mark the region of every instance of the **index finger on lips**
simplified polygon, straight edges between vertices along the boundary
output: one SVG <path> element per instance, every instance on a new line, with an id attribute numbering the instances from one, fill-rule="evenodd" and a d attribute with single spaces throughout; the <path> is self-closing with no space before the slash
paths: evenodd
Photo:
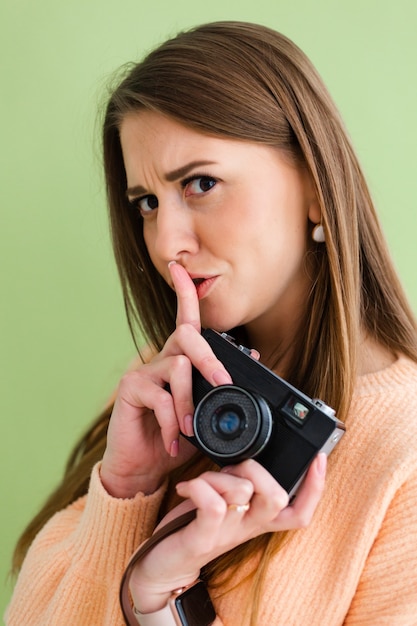
<path id="1" fill-rule="evenodd" d="M 169 264 L 169 269 L 177 297 L 178 304 L 176 324 L 178 328 L 172 337 L 172 341 L 166 342 L 173 354 L 186 354 L 192 363 L 213 386 L 232 383 L 232 379 L 221 362 L 215 356 L 209 345 L 200 335 L 201 327 L 199 303 L 195 286 L 185 268 L 172 260 Z M 195 334 L 196 329 L 199 335 Z"/>
<path id="2" fill-rule="evenodd" d="M 191 325 L 200 332 L 201 330 L 199 303 L 195 285 L 184 267 L 172 260 L 168 265 L 171 276 L 177 297 L 177 309 L 176 326 L 186 323 Z"/>
<path id="3" fill-rule="evenodd" d="M 177 297 L 177 307 L 176 330 L 166 344 L 169 352 L 177 355 L 185 354 L 191 363 L 212 386 L 232 383 L 231 377 L 223 365 L 216 357 L 208 344 L 201 335 L 201 325 L 199 303 L 196 289 L 194 284 L 185 268 L 173 260 L 168 266 Z M 191 375 L 188 384 L 180 377 L 173 375 L 169 380 L 177 415 L 180 423 L 181 430 L 187 434 L 192 435 L 192 420 L 190 408 L 191 388 Z"/>

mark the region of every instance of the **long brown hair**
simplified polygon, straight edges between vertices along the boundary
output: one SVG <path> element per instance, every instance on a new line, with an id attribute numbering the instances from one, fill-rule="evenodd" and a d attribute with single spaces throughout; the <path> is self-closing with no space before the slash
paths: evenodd
<path id="1" fill-rule="evenodd" d="M 304 322 L 298 333 L 299 348 L 288 372 L 288 378 L 309 395 L 320 397 L 335 408 L 341 420 L 346 417 L 356 376 L 356 350 L 361 334 L 365 333 L 394 352 L 406 354 L 417 362 L 416 324 L 393 267 L 364 177 L 338 112 L 317 72 L 302 51 L 283 35 L 263 26 L 234 22 L 220 22 L 201 26 L 181 33 L 152 52 L 140 63 L 130 67 L 109 98 L 103 122 L 103 154 L 113 246 L 121 281 L 128 320 L 134 337 L 137 330 L 152 345 L 160 349 L 175 327 L 176 300 L 174 294 L 152 265 L 143 240 L 141 218 L 128 205 L 126 197 L 126 178 L 119 136 L 120 123 L 127 113 L 144 109 L 158 111 L 199 132 L 273 146 L 284 151 L 308 171 L 314 184 L 326 237 L 326 245 L 314 245 L 308 254 L 312 256 L 315 275 Z M 85 491 L 92 462 L 100 457 L 105 444 L 105 428 L 109 416 L 106 412 L 79 445 L 60 487 L 21 540 L 16 552 L 15 566 L 20 564 L 27 546 L 52 512 L 58 510 Z M 233 557 L 224 557 L 218 564 L 217 572 L 225 570 Z M 265 537 L 260 541 L 271 550 L 276 540 Z M 75 477 L 78 487 L 68 488 L 69 477 Z M 248 553 L 248 547 L 239 550 Z"/>

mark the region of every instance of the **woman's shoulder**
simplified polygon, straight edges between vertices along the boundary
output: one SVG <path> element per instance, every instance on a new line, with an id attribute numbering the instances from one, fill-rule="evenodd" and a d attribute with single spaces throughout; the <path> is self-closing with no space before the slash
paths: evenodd
<path id="1" fill-rule="evenodd" d="M 390 362 L 386 363 L 384 367 L 375 369 L 375 371 L 369 371 L 358 377 L 355 387 L 354 394 L 355 397 L 371 396 L 379 396 L 386 397 L 387 401 L 391 398 L 401 397 L 401 405 L 407 402 L 407 397 L 417 395 L 417 363 L 403 354 L 399 354 Z"/>
<path id="2" fill-rule="evenodd" d="M 374 467 L 383 467 L 393 474 L 398 472 L 405 480 L 407 475 L 413 474 L 417 476 L 417 363 L 404 355 L 399 355 L 394 361 L 384 368 L 358 377 L 349 412 L 346 421 L 348 440 L 354 451 L 354 455 L 366 459 Z"/>

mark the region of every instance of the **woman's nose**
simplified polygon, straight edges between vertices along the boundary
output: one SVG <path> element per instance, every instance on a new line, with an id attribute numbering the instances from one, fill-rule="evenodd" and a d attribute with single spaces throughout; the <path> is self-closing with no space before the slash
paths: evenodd
<path id="1" fill-rule="evenodd" d="M 191 210 L 187 207 L 180 204 L 170 204 L 168 205 L 159 205 L 154 234 L 154 251 L 159 258 L 166 262 L 173 260 L 177 260 L 185 254 L 194 254 L 197 252 L 199 245 L 195 230 L 194 217 Z"/>

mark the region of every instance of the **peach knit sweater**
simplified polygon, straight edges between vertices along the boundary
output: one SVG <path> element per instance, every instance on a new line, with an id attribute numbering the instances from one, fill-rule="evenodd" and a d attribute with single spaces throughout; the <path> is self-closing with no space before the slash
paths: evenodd
<path id="1" fill-rule="evenodd" d="M 411 626 L 417 624 L 417 366 L 402 356 L 396 363 L 381 372 L 361 377 L 358 381 L 347 423 L 347 433 L 330 458 L 325 493 L 309 527 L 292 533 L 282 548 L 270 562 L 258 620 L 259 626 Z M 163 488 L 150 496 L 137 495 L 133 500 L 121 500 L 110 497 L 102 487 L 97 466 L 92 473 L 89 493 L 53 517 L 37 536 L 27 555 L 6 615 L 6 626 L 121 626 L 123 622 L 118 601 L 118 587 L 123 570 L 134 548 L 152 533 L 164 492 Z M 250 583 L 245 583 L 214 600 L 218 616 L 215 626 L 247 626 L 248 622 L 245 612 Z M 243 578 L 245 568 L 237 575 Z"/>

